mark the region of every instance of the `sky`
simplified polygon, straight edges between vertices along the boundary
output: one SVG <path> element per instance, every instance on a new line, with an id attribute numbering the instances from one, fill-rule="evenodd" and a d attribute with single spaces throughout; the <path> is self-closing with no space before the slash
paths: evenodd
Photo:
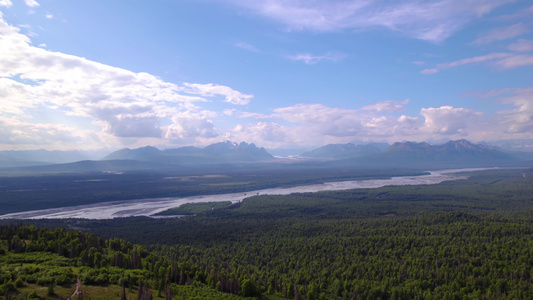
<path id="1" fill-rule="evenodd" d="M 438 143 L 460 139 L 476 142 L 507 141 L 533 146 L 533 2 L 529 0 L 291 0 L 155 0 L 151 1 L 55 0 L 0 0 L 0 150 L 136 148 L 151 145 L 161 149 L 188 146 L 202 146 L 223 141 L 246 142 L 270 149 L 311 149 L 328 144 L 408 141 Z"/>

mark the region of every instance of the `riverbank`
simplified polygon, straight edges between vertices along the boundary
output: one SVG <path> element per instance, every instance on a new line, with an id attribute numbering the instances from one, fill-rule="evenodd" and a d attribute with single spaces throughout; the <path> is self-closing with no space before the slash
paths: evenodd
<path id="1" fill-rule="evenodd" d="M 466 169 L 457 169 L 433 171 L 426 175 L 414 176 L 401 176 L 385 179 L 359 180 L 330 182 L 286 188 L 272 188 L 252 191 L 244 193 L 205 195 L 177 198 L 162 198 L 107 202 L 93 204 L 13 213 L 0 216 L 1 219 L 40 219 L 44 218 L 51 219 L 77 218 L 92 219 L 110 219 L 119 217 L 142 216 L 150 216 L 165 210 L 177 207 L 186 203 L 195 203 L 228 201 L 235 203 L 253 195 L 284 195 L 288 194 L 340 190 L 377 188 L 385 186 L 404 185 L 420 185 L 437 184 L 445 181 L 467 179 L 468 177 L 457 174 L 463 172 L 486 170 L 492 168 L 470 168 Z"/>

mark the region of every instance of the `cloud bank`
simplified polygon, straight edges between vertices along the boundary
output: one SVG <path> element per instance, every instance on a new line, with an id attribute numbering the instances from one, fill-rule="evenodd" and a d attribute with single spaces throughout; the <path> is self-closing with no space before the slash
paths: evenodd
<path id="1" fill-rule="evenodd" d="M 0 118 L 4 125 L 2 142 L 7 144 L 37 141 L 47 141 L 59 149 L 73 142 L 86 145 L 98 139 L 122 143 L 121 138 L 167 138 L 171 140 L 192 143 L 197 138 L 210 138 L 217 135 L 212 123 L 208 118 L 214 114 L 203 110 L 196 104 L 215 100 L 220 97 L 223 102 L 235 105 L 245 105 L 254 97 L 223 85 L 186 83 L 181 86 L 161 79 L 148 73 L 137 73 L 92 61 L 79 57 L 58 52 L 53 52 L 33 46 L 30 39 L 0 18 L 0 95 L 3 107 Z M 90 123 L 95 128 L 101 128 L 99 132 L 91 134 L 75 125 L 59 125 L 45 122 L 42 116 L 44 112 L 67 118 L 75 118 L 80 123 Z M 55 133 L 63 137 L 53 141 L 45 136 Z M 27 5 L 34 6 L 35 2 L 29 1 Z"/>

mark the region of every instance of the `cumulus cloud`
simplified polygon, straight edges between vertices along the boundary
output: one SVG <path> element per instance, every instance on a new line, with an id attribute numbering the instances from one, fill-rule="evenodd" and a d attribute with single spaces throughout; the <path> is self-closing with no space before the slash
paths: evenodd
<path id="1" fill-rule="evenodd" d="M 503 125 L 506 132 L 516 134 L 524 134 L 528 137 L 533 129 L 533 87 L 526 87 L 528 88 L 506 89 L 491 92 L 492 95 L 502 95 L 503 97 L 496 100 L 496 101 L 513 106 L 514 109 L 499 111 L 499 122 Z"/>
<path id="2" fill-rule="evenodd" d="M 341 60 L 345 58 L 346 56 L 347 55 L 341 53 L 335 52 L 329 52 L 323 55 L 313 55 L 306 53 L 302 53 L 291 56 L 287 56 L 287 59 L 288 58 L 295 61 L 301 61 L 305 63 L 310 65 L 315 64 L 322 61 L 329 61 L 336 62 Z"/>
<path id="3" fill-rule="evenodd" d="M 31 99 L 32 95 L 32 91 L 31 87 L 11 79 L 4 78 L 0 78 L 0 97 L 2 105 L 2 113 L 5 115 L 24 115 L 24 110 L 30 108 L 35 107 L 35 103 Z"/>
<path id="4" fill-rule="evenodd" d="M 521 23 L 516 24 L 512 25 L 506 27 L 498 28 L 492 30 L 482 35 L 472 42 L 472 44 L 488 44 L 499 41 L 510 39 L 523 34 L 529 32 L 529 28 L 525 25 Z"/>
<path id="5" fill-rule="evenodd" d="M 13 3 L 9 0 L 0 0 L 0 7 L 4 6 L 5 7 L 10 7 L 12 4 Z"/>
<path id="6" fill-rule="evenodd" d="M 108 118 L 107 120 L 109 127 L 106 129 L 109 133 L 117 137 L 151 137 L 160 138 L 162 133 L 159 127 L 160 119 L 155 116 L 148 116 L 144 117 L 140 116 L 130 116 L 128 117 L 116 117 Z"/>
<path id="7" fill-rule="evenodd" d="M 205 117 L 199 114 L 191 113 L 182 113 L 172 118 L 173 124 L 168 127 L 164 138 L 181 142 L 189 142 L 193 141 L 197 138 L 211 138 L 219 136 L 214 128 L 214 123 Z"/>
<path id="8" fill-rule="evenodd" d="M 514 1 L 511 0 L 473 0 L 469 1 L 453 0 L 423 1 L 414 0 L 389 2 L 385 3 L 379 0 L 346 0 L 336 1 L 320 0 L 316 1 L 280 0 L 254 1 L 240 0 L 223 0 L 248 9 L 254 13 L 259 14 L 283 24 L 290 30 L 334 31 L 343 30 L 367 30 L 375 28 L 386 28 L 414 38 L 437 42 L 443 41 L 470 21 L 489 13 L 495 8 Z"/>
<path id="9" fill-rule="evenodd" d="M 405 120 L 399 119 L 392 114 L 383 114 L 397 111 L 399 107 L 393 107 L 399 103 L 407 103 L 405 99 L 404 101 L 387 101 L 379 102 L 374 105 L 364 107 L 358 110 L 354 109 L 333 108 L 320 104 L 299 104 L 289 107 L 275 109 L 271 117 L 281 119 L 285 121 L 295 123 L 304 128 L 301 132 L 305 135 L 313 132 L 313 133 L 340 139 L 347 138 L 388 137 L 399 134 L 407 134 Z M 382 109 L 378 114 L 377 109 Z M 410 120 L 417 120 L 416 117 Z"/>
<path id="10" fill-rule="evenodd" d="M 14 146 L 30 144 L 43 147 L 53 144 L 59 148 L 66 147 L 72 144 L 91 142 L 94 137 L 89 131 L 84 131 L 76 128 L 61 124 L 49 123 L 32 123 L 15 118 L 8 118 L 0 116 L 0 145 L 12 145 Z"/>
<path id="11" fill-rule="evenodd" d="M 461 107 L 446 106 L 422 108 L 417 115 L 398 114 L 409 104 L 409 99 L 379 101 L 374 104 L 363 106 L 358 109 L 347 109 L 327 106 L 322 104 L 300 104 L 274 109 L 272 114 L 257 116 L 253 113 L 247 114 L 241 112 L 240 116 L 258 119 L 263 118 L 260 121 L 240 124 L 231 131 L 229 138 L 251 141 L 268 147 L 291 146 L 312 146 L 330 143 L 346 143 L 355 140 L 382 140 L 392 142 L 400 140 L 415 140 L 420 141 L 436 139 L 452 139 L 465 138 L 476 140 L 516 137 L 525 138 L 533 128 L 533 87 L 523 89 L 508 89 L 490 92 L 490 97 L 496 97 L 495 101 L 512 106 L 513 109 L 497 112 L 497 118 L 479 111 Z"/>
<path id="12" fill-rule="evenodd" d="M 384 140 L 388 141 L 409 140 L 425 140 L 435 138 L 436 135 L 451 139 L 466 137 L 476 139 L 487 124 L 483 113 L 466 108 L 447 106 L 422 108 L 418 116 L 410 116 L 405 114 L 397 115 L 410 100 L 383 100 L 372 105 L 363 106 L 359 109 L 347 109 L 331 107 L 320 104 L 299 104 L 292 106 L 275 109 L 271 117 L 274 121 L 244 124 L 240 124 L 233 132 L 266 143 L 274 141 L 289 144 L 294 141 L 298 145 L 318 145 L 328 143 L 345 143 L 355 140 Z M 495 132 L 502 127 L 495 123 L 491 130 Z M 283 122 L 289 124 L 282 126 Z"/>
<path id="13" fill-rule="evenodd" d="M 307 128 L 307 134 L 314 133 L 328 136 L 341 137 L 354 136 L 360 131 L 363 126 L 361 118 L 356 110 L 328 107 L 322 104 L 297 104 L 293 106 L 275 109 L 272 116 L 288 122 L 295 123 Z"/>
<path id="14" fill-rule="evenodd" d="M 243 124 L 239 124 L 232 130 L 231 135 L 238 140 L 244 140 L 254 142 L 267 147 L 277 147 L 297 142 L 290 133 L 291 131 L 289 128 L 274 122 L 256 122 L 258 123 Z"/>
<path id="15" fill-rule="evenodd" d="M 215 136 L 211 122 L 207 118 L 213 115 L 206 111 L 199 110 L 198 103 L 212 101 L 211 97 L 223 96 L 225 102 L 242 105 L 248 103 L 253 96 L 244 94 L 229 87 L 212 84 L 187 84 L 180 86 L 147 73 L 137 73 L 92 61 L 79 57 L 58 52 L 53 52 L 33 46 L 29 37 L 20 33 L 19 29 L 6 23 L 0 13 L 0 94 L 2 105 L 1 117 L 32 119 L 33 128 L 41 128 L 39 124 L 45 124 L 37 110 L 43 108 L 50 109 L 59 115 L 86 119 L 101 127 L 101 133 L 114 138 L 166 138 Z M 82 128 L 78 128 L 79 133 L 90 134 Z M 24 130 L 12 129 L 20 133 Z M 170 121 L 171 125 L 162 125 Z M 14 140 L 10 138 L 3 141 Z M 193 113 L 196 117 L 190 117 Z M 24 140 L 30 142 L 29 138 Z"/>
<path id="16" fill-rule="evenodd" d="M 467 129 L 471 123 L 475 123 L 482 115 L 482 113 L 463 108 L 457 108 L 450 106 L 443 106 L 436 108 L 423 108 L 420 113 L 425 119 L 424 127 L 422 129 L 431 133 L 438 134 L 452 135 L 456 134 L 465 135 L 467 134 Z"/>

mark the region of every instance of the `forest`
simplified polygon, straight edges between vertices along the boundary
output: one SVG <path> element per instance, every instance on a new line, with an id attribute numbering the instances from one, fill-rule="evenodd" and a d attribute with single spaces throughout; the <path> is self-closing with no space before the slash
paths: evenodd
<path id="1" fill-rule="evenodd" d="M 185 206 L 178 213 L 188 212 L 196 214 L 178 218 L 156 218 L 140 217 L 105 220 L 68 219 L 64 220 L 1 220 L 0 227 L 0 299 L 67 299 L 80 283 L 83 293 L 75 297 L 86 299 L 409 299 L 532 299 L 533 292 L 533 169 L 498 169 L 470 174 L 470 179 L 444 182 L 436 185 L 396 186 L 368 189 L 295 194 L 283 196 L 254 196 L 232 205 L 222 205 L 217 208 Z"/>

